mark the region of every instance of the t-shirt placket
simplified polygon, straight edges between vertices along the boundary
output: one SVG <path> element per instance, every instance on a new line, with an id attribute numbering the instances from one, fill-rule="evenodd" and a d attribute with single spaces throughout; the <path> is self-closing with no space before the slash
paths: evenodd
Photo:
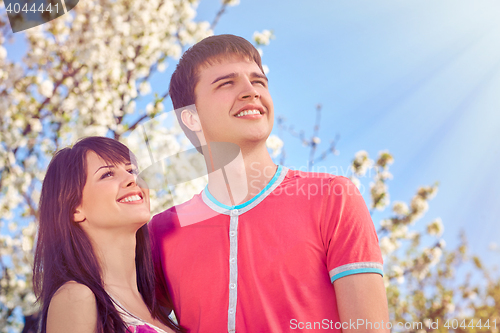
<path id="1" fill-rule="evenodd" d="M 238 213 L 239 213 L 238 209 L 230 209 L 230 215 L 229 238 L 230 242 L 229 265 L 229 297 L 228 320 L 228 332 L 235 332 L 236 316 L 237 294 L 238 265 L 237 259 L 238 249 L 238 224 L 239 218 Z"/>
<path id="2" fill-rule="evenodd" d="M 217 201 L 210 193 L 207 186 L 202 193 L 202 199 L 208 207 L 220 214 L 229 215 L 230 219 L 229 230 L 229 281 L 228 285 L 229 291 L 229 298 L 227 314 L 228 322 L 227 327 L 229 333 L 235 332 L 236 322 L 237 297 L 238 283 L 238 230 L 239 216 L 247 212 L 255 207 L 271 193 L 284 179 L 288 171 L 287 167 L 278 166 L 276 173 L 267 186 L 252 199 L 243 204 L 235 206 L 230 206 L 224 205 Z"/>

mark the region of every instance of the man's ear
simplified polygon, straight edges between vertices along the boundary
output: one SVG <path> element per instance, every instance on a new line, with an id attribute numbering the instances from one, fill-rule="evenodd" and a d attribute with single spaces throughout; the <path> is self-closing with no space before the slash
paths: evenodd
<path id="1" fill-rule="evenodd" d="M 197 132 L 202 131 L 202 128 L 200 120 L 197 112 L 186 108 L 186 109 L 182 110 L 181 113 L 181 118 L 185 126 L 189 129 L 194 132 Z"/>
<path id="2" fill-rule="evenodd" d="M 85 221 L 86 220 L 85 213 L 84 215 L 82 208 L 81 210 L 81 206 L 78 206 L 73 215 L 73 221 L 76 223 L 80 223 Z"/>

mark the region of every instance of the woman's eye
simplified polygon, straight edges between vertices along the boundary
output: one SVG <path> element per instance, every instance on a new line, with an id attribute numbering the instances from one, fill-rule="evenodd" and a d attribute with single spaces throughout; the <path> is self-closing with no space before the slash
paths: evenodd
<path id="1" fill-rule="evenodd" d="M 138 169 L 129 169 L 128 172 L 132 174 L 136 174 L 135 175 L 139 174 L 139 173 Z"/>
<path id="2" fill-rule="evenodd" d="M 113 172 L 111 171 L 109 171 L 105 173 L 101 176 L 100 180 L 101 179 L 103 179 L 113 175 Z"/>

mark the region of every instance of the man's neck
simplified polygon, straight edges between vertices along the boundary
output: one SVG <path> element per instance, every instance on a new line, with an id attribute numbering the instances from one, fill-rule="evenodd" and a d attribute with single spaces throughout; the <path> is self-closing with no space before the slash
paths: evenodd
<path id="1" fill-rule="evenodd" d="M 245 151 L 243 148 L 237 158 L 223 168 L 209 174 L 209 181 L 208 188 L 211 195 L 221 203 L 228 206 L 233 206 L 241 204 L 255 197 L 262 189 L 266 187 L 275 174 L 278 166 L 273 162 L 266 149 L 255 149 Z"/>

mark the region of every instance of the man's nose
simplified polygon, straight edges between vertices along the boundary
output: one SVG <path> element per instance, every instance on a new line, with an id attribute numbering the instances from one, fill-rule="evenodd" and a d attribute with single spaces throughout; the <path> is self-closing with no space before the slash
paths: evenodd
<path id="1" fill-rule="evenodd" d="M 251 80 L 244 80 L 242 89 L 239 97 L 242 99 L 249 99 L 256 98 L 260 97 L 260 94 L 252 83 Z"/>

